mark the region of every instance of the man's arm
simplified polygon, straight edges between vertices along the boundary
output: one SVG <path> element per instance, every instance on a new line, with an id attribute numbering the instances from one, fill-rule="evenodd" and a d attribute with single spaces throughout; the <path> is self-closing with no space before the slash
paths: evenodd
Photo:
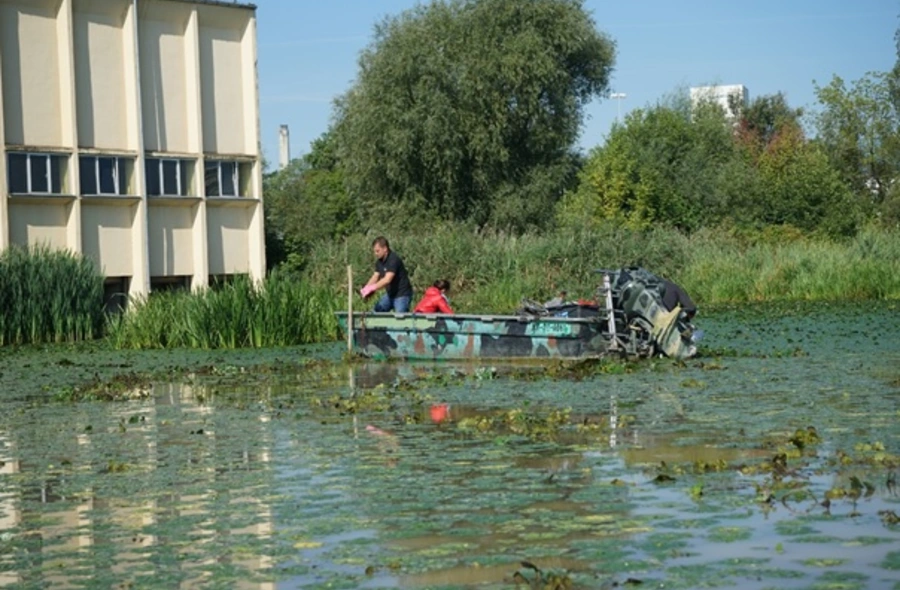
<path id="1" fill-rule="evenodd" d="M 371 285 L 377 283 L 379 277 L 379 273 L 378 272 L 374 272 L 370 279 L 366 282 L 365 286 Z"/>
<path id="2" fill-rule="evenodd" d="M 396 273 L 388 271 L 380 280 L 377 280 L 377 273 L 372 277 L 376 279 L 376 281 L 374 284 L 376 290 L 386 286 L 390 284 L 394 277 Z"/>

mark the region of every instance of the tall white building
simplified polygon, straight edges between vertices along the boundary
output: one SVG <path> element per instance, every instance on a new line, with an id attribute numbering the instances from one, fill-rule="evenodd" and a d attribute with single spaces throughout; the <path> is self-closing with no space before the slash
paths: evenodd
<path id="1" fill-rule="evenodd" d="M 734 108 L 742 109 L 747 107 L 749 100 L 749 93 L 747 88 L 742 85 L 738 84 L 736 85 L 720 85 L 696 87 L 690 87 L 690 96 L 692 105 L 695 106 L 702 102 L 712 102 L 721 106 L 728 118 L 735 118 L 740 112 L 735 112 Z"/>
<path id="2" fill-rule="evenodd" d="M 0 251 L 13 244 L 43 244 L 83 254 L 94 260 L 107 278 L 107 289 L 140 296 L 155 288 L 176 284 L 199 288 L 215 278 L 244 273 L 261 280 L 265 267 L 256 58 L 255 6 L 209 0 L 0 0 Z"/>

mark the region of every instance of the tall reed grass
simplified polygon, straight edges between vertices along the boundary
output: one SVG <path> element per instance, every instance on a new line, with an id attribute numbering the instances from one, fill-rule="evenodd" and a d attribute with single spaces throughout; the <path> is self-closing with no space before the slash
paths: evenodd
<path id="1" fill-rule="evenodd" d="M 444 224 L 437 227 L 419 228 L 405 235 L 389 236 L 392 248 L 400 254 L 409 270 L 417 299 L 433 281 L 441 277 L 450 281 L 453 306 L 457 312 L 510 313 L 524 297 L 540 301 L 553 296 L 558 288 L 566 288 L 571 299 L 593 298 L 600 280 L 597 269 L 639 265 L 682 284 L 699 304 L 789 300 L 900 299 L 900 232 L 871 228 L 844 242 L 806 237 L 787 228 L 740 235 L 726 229 L 704 230 L 689 236 L 668 227 L 637 232 L 611 226 L 594 229 L 565 229 L 553 233 L 518 236 L 484 232 L 462 225 Z M 371 244 L 374 234 L 349 238 L 344 243 L 322 242 L 315 247 L 312 258 L 316 263 L 306 270 L 306 279 L 332 293 L 336 308 L 346 307 L 346 264 L 352 264 L 356 288 L 364 284 L 373 271 Z M 372 303 L 356 299 L 355 309 L 371 309 Z"/>
<path id="2" fill-rule="evenodd" d="M 900 299 L 900 232 L 867 228 L 851 239 L 839 242 L 806 238 L 795 239 L 785 243 L 762 241 L 749 243 L 707 233 L 693 235 L 690 260 L 681 274 L 684 287 L 706 303 L 763 301 Z"/>
<path id="3" fill-rule="evenodd" d="M 103 278 L 91 260 L 64 250 L 53 250 L 45 246 L 27 247 L 12 246 L 0 253 L 0 345 L 34 343 L 69 342 L 93 339 L 100 335 L 103 325 Z"/>
<path id="4" fill-rule="evenodd" d="M 108 328 L 109 338 L 114 347 L 139 349 L 172 348 L 231 349 L 244 347 L 265 348 L 333 340 L 337 336 L 336 299 L 327 289 L 296 280 L 285 274 L 275 272 L 259 286 L 244 276 L 237 277 L 232 283 L 198 292 L 164 292 L 131 301 L 128 312 L 111 319 Z"/>

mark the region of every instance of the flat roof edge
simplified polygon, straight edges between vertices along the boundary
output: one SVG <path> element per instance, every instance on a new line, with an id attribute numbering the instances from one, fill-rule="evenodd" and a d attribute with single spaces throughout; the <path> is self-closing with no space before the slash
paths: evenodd
<path id="1" fill-rule="evenodd" d="M 185 3 L 208 5 L 226 7 L 243 9 L 255 11 L 257 10 L 257 5 L 248 2 L 221 0 L 167 0 L 170 1 Z"/>

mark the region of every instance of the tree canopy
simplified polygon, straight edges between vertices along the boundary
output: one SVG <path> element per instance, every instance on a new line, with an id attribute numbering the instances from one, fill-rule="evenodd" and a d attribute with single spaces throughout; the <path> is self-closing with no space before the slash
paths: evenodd
<path id="1" fill-rule="evenodd" d="M 565 225 L 597 225 L 609 220 L 636 229 L 645 229 L 661 223 L 689 231 L 724 223 L 747 226 L 780 225 L 840 236 L 854 231 L 859 220 L 850 189 L 830 163 L 822 148 L 806 139 L 799 121 L 801 110 L 790 108 L 782 94 L 759 97 L 739 111 L 737 119 L 729 119 L 723 109 L 714 103 L 691 104 L 684 96 L 672 98 L 666 103 L 631 112 L 623 125 L 615 125 L 606 144 L 592 151 L 579 177 L 579 188 L 565 197 L 558 208 L 558 219 Z"/>
<path id="2" fill-rule="evenodd" d="M 374 225 L 409 211 L 516 230 L 542 225 L 552 217 L 552 206 L 566 188 L 572 186 L 579 161 L 574 146 L 581 127 L 584 105 L 607 92 L 615 54 L 615 42 L 599 31 L 580 0 L 437 0 L 386 19 L 376 27 L 374 40 L 360 57 L 358 80 L 337 103 L 334 131 L 350 194 L 361 207 L 360 216 Z"/>

